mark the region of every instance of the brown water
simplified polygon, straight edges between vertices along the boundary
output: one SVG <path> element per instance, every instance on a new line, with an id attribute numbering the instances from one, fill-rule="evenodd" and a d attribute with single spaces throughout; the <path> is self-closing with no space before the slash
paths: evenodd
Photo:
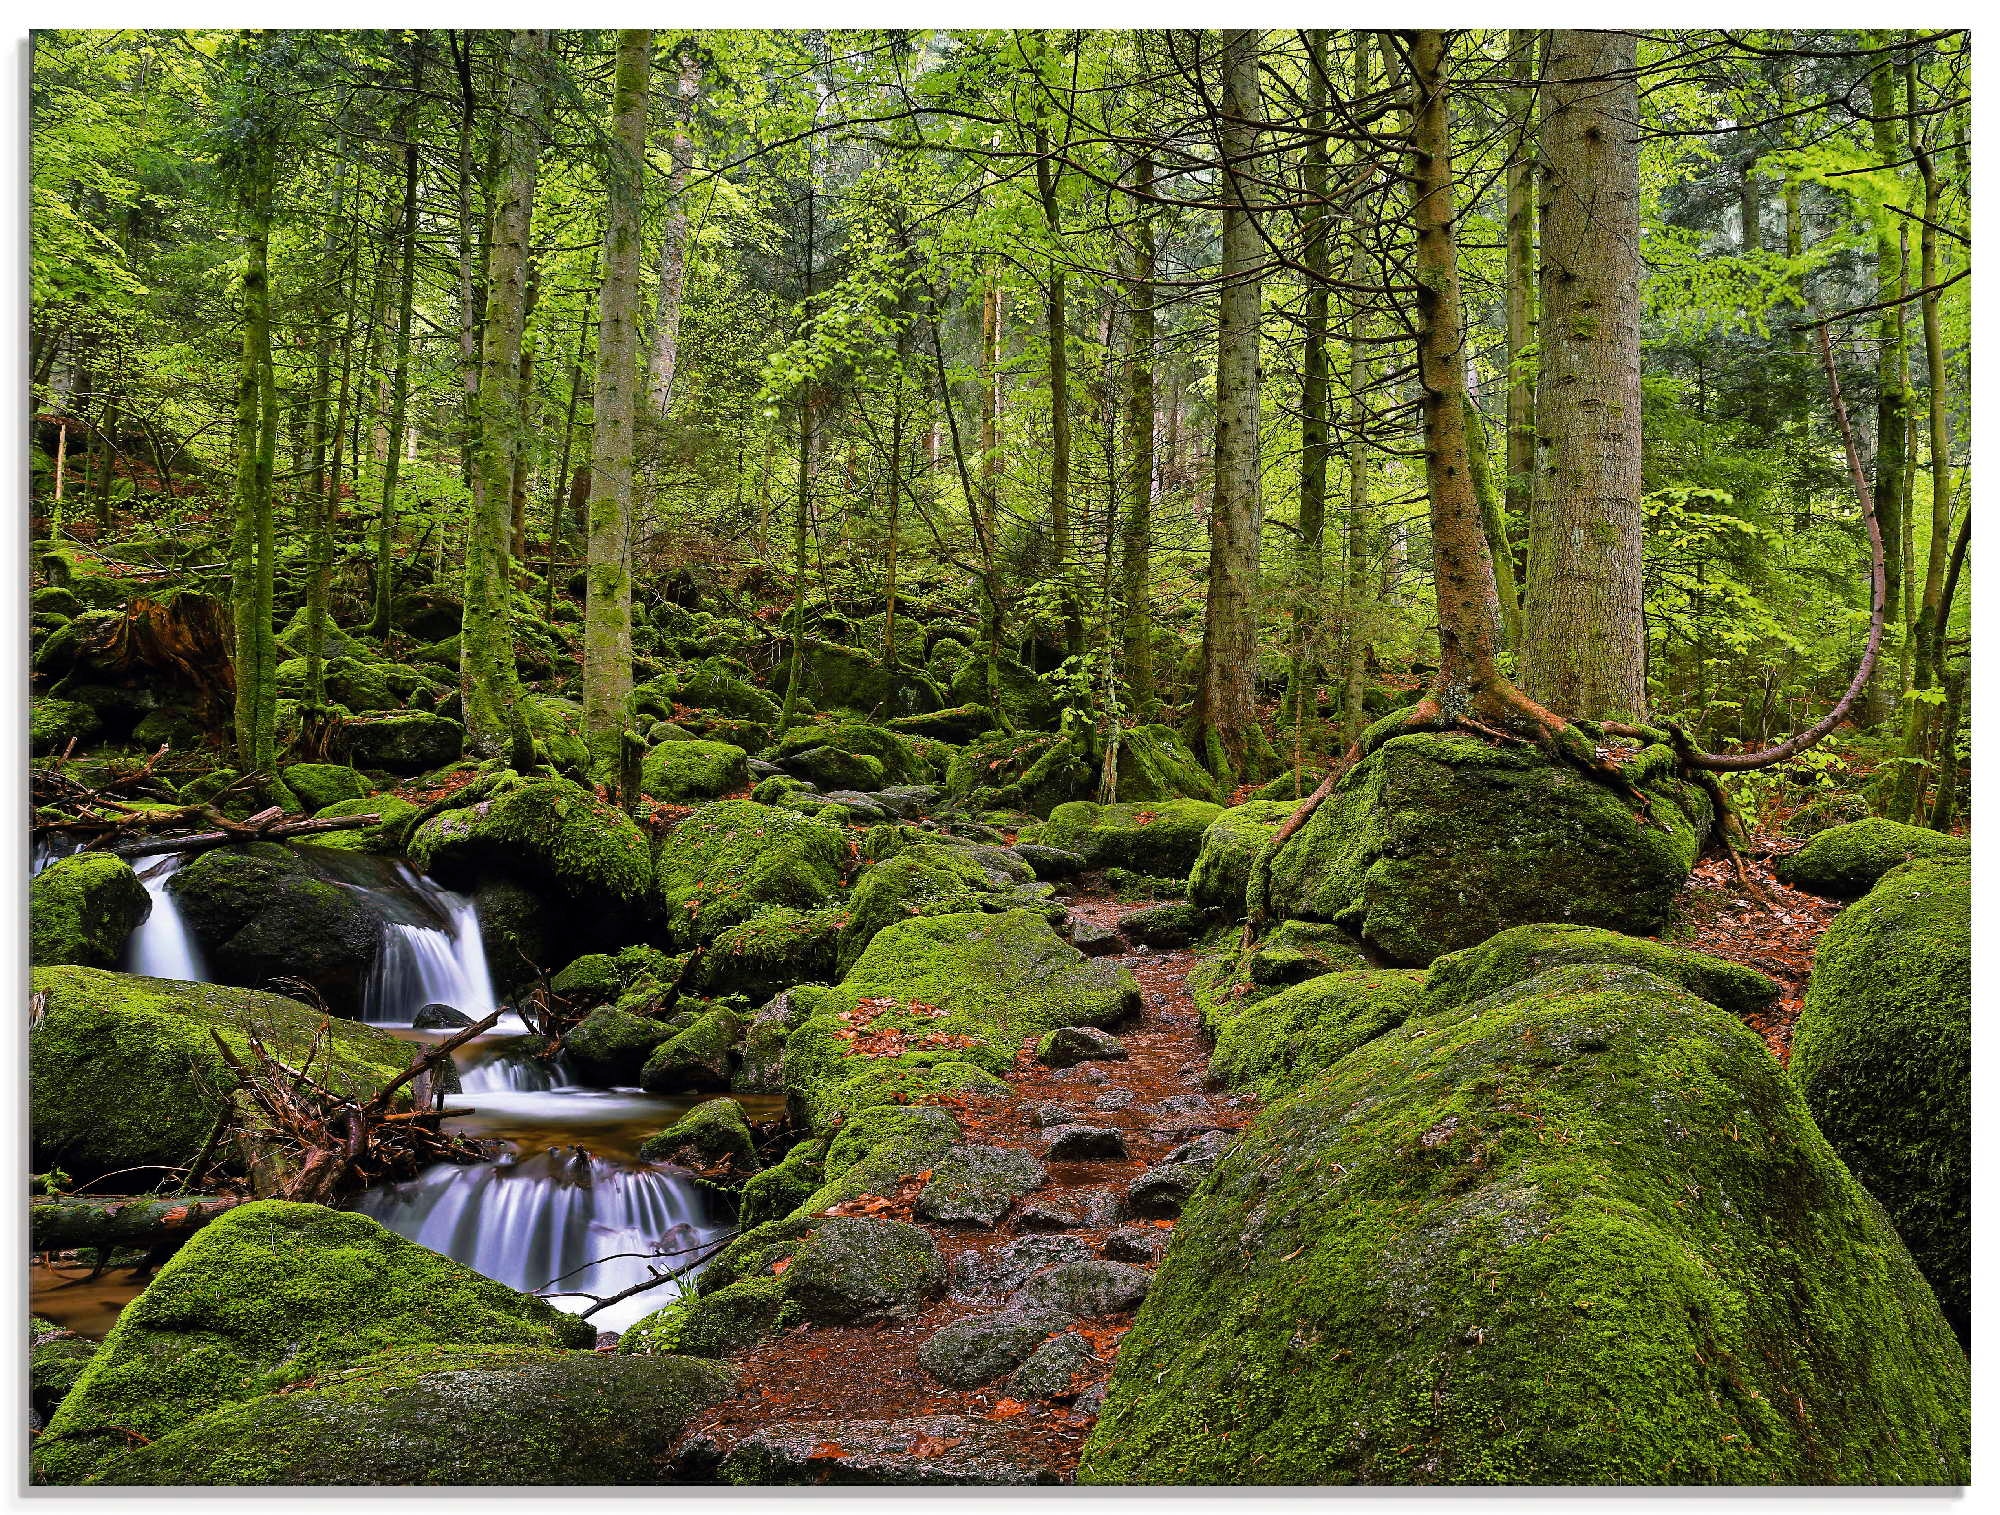
<path id="1" fill-rule="evenodd" d="M 30 1262 L 31 1313 L 93 1339 L 102 1339 L 109 1331 L 124 1307 L 143 1290 L 144 1284 L 134 1278 L 131 1268 L 112 1269 L 93 1282 L 85 1283 L 91 1271 L 88 1265 L 54 1267 L 38 1259 Z"/>

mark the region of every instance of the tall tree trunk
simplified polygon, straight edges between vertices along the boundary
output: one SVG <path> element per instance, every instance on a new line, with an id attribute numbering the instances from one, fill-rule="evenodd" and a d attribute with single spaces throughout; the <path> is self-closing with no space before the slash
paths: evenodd
<path id="1" fill-rule="evenodd" d="M 1072 442 L 1068 386 L 1067 278 L 1061 263 L 1062 234 L 1057 175 L 1046 130 L 1035 128 L 1037 189 L 1051 248 L 1045 302 L 1047 365 L 1050 401 L 1049 522 L 1059 580 L 1066 654 L 1073 658 L 1082 652 L 1082 627 L 1076 599 L 1070 509 Z"/>
<path id="2" fill-rule="evenodd" d="M 536 392 L 534 379 L 537 351 L 537 337 L 532 322 L 540 294 L 540 265 L 530 249 L 523 323 L 523 337 L 516 373 L 517 426 L 509 496 L 511 556 L 517 565 L 527 562 L 527 509 L 530 479 L 537 454 L 539 435 L 536 425 Z"/>
<path id="3" fill-rule="evenodd" d="M 481 365 L 481 303 L 478 296 L 478 261 L 474 254 L 478 235 L 473 200 L 477 113 L 473 50 L 475 31 L 461 30 L 450 32 L 459 97 L 455 150 L 455 187 L 458 321 L 457 331 L 462 390 L 461 454 L 465 483 L 471 489 L 478 428 L 477 392 Z"/>
<path id="4" fill-rule="evenodd" d="M 792 567 L 792 602 L 789 615 L 790 649 L 788 676 L 777 729 L 780 739 L 795 721 L 803 693 L 806 632 L 805 603 L 813 486 L 816 472 L 820 389 L 816 375 L 798 386 L 797 481 L 794 515 Z M 799 308 L 808 333 L 815 318 L 813 303 L 817 290 L 817 190 L 819 163 L 818 138 L 816 134 L 807 138 L 805 221 L 802 278 L 804 297 Z M 823 51 L 824 33 L 811 34 L 815 55 Z M 817 93 L 813 124 L 817 127 L 825 95 Z"/>
<path id="5" fill-rule="evenodd" d="M 526 769 L 533 761 L 532 736 L 525 717 L 511 631 L 511 495 L 519 415 L 516 388 L 526 306 L 526 286 L 544 72 L 548 59 L 547 30 L 520 30 L 509 34 L 503 68 L 506 111 L 500 123 L 494 216 L 486 272 L 486 296 L 476 400 L 477 428 L 467 549 L 461 657 L 461 689 L 470 752 L 481 758 L 505 758 L 517 769 Z"/>
<path id="6" fill-rule="evenodd" d="M 377 531 L 373 613 L 368 630 L 378 638 L 390 632 L 395 560 L 394 538 L 396 501 L 409 394 L 409 364 L 414 316 L 420 154 L 417 140 L 415 111 L 413 106 L 402 114 L 401 132 L 405 138 L 400 273 L 394 353 L 390 378 L 391 387 L 387 455 L 384 461 Z M 412 45 L 411 87 L 414 93 L 422 90 L 423 32 L 417 32 Z"/>
<path id="7" fill-rule="evenodd" d="M 1142 723 L 1155 717 L 1158 701 L 1154 663 L 1151 593 L 1152 513 L 1156 466 L 1154 449 L 1156 321 L 1154 301 L 1155 234 L 1149 208 L 1135 203 L 1125 247 L 1127 304 L 1123 447 L 1124 499 L 1120 548 L 1123 619 L 1122 636 L 1127 685 L 1133 713 Z M 1151 190 L 1154 173 L 1152 156 L 1143 152 L 1132 163 L 1132 178 L 1142 192 Z"/>
<path id="8" fill-rule="evenodd" d="M 675 127 L 670 143 L 671 162 L 667 185 L 666 222 L 660 263 L 660 282 L 649 371 L 651 404 L 655 412 L 664 416 L 670 403 L 677 359 L 679 333 L 685 288 L 687 223 L 683 196 L 692 158 L 691 123 L 699 101 L 703 74 L 700 55 L 691 36 L 683 45 L 678 56 Z"/>
<path id="9" fill-rule="evenodd" d="M 999 668 L 1002 614 L 995 535 L 998 519 L 998 493 L 1001 470 L 1000 433 L 1002 406 L 999 360 L 1004 292 L 996 277 L 989 277 L 983 290 L 981 336 L 978 365 L 981 437 L 979 501 L 969 503 L 981 558 L 983 587 L 982 655 L 985 665 L 984 685 L 989 706 L 998 716 L 1002 705 Z"/>
<path id="10" fill-rule="evenodd" d="M 245 256 L 242 290 L 243 335 L 236 412 L 237 481 L 230 555 L 235 684 L 234 726 L 238 760 L 243 768 L 278 783 L 275 771 L 276 646 L 273 619 L 275 549 L 272 492 L 278 421 L 271 334 L 269 251 L 276 172 L 276 127 L 267 114 L 274 108 L 265 72 L 276 66 L 268 39 L 258 41 L 250 65 L 260 77 L 248 82 L 250 119 L 241 163 L 238 204 Z"/>
<path id="11" fill-rule="evenodd" d="M 1309 52 L 1307 118 L 1311 133 L 1304 147 L 1302 237 L 1308 276 L 1300 385 L 1301 436 L 1297 555 L 1292 613 L 1292 653 L 1288 689 L 1295 755 L 1303 752 L 1307 720 L 1316 712 L 1317 644 L 1324 613 L 1324 536 L 1330 446 L 1328 352 L 1331 273 L 1330 218 L 1324 203 L 1329 183 L 1328 32 L 1317 28 L 1305 34 Z"/>
<path id="12" fill-rule="evenodd" d="M 1506 179 L 1506 257 L 1505 261 L 1507 377 L 1505 502 L 1508 517 L 1524 544 L 1529 534 L 1535 472 L 1534 365 L 1530 354 L 1535 338 L 1535 163 L 1536 141 L 1534 120 L 1536 31 L 1515 29 L 1509 32 L 1509 66 L 1514 82 L 1508 104 L 1512 129 Z M 1517 584 L 1525 576 L 1526 558 L 1518 548 L 1510 565 Z"/>
<path id="13" fill-rule="evenodd" d="M 592 479 L 587 558 L 583 664 L 585 730 L 595 775 L 605 782 L 622 778 L 626 703 L 632 687 L 632 619 L 630 557 L 634 431 L 638 382 L 638 310 L 644 165 L 652 38 L 650 29 L 627 29 L 619 32 L 611 127 L 612 146 L 606 162 L 606 223 L 595 384 L 593 392 Z"/>
<path id="14" fill-rule="evenodd" d="M 1228 783 L 1244 779 L 1261 760 L 1265 744 L 1256 721 L 1257 595 L 1261 561 L 1262 512 L 1259 458 L 1261 278 L 1256 271 L 1265 253 L 1252 208 L 1260 198 L 1251 181 L 1264 170 L 1256 159 L 1262 103 L 1258 69 L 1259 33 L 1234 28 L 1223 33 L 1223 91 L 1220 141 L 1224 168 L 1221 267 L 1216 378 L 1214 484 L 1200 685 L 1190 719 L 1191 746 L 1206 768 Z"/>
<path id="15" fill-rule="evenodd" d="M 1888 587 L 1885 636 L 1906 620 L 1900 603 L 1904 575 L 1903 548 L 1911 505 L 1911 465 L 1906 439 L 1909 405 L 1906 307 L 1901 298 L 1907 287 L 1903 239 L 1897 220 L 1886 208 L 1874 217 L 1876 300 L 1890 302 L 1878 315 L 1876 439 L 1874 493 L 1884 541 Z M 1889 171 L 1905 156 L 1898 120 L 1896 66 L 1891 55 L 1869 76 L 1874 154 Z M 1886 659 L 1879 662 L 1866 697 L 1862 719 L 1869 723 L 1883 718 L 1900 690 L 1899 666 Z M 1878 46 L 1893 41 L 1892 33 L 1871 34 Z"/>
<path id="16" fill-rule="evenodd" d="M 1636 39 L 1628 32 L 1558 30 L 1550 34 L 1541 124 L 1545 193 L 1542 205 L 1540 367 L 1536 420 L 1547 450 L 1533 513 L 1526 639 L 1521 664 L 1522 685 L 1531 698 L 1574 717 L 1644 719 L 1647 710 L 1642 562 L 1638 148 Z"/>

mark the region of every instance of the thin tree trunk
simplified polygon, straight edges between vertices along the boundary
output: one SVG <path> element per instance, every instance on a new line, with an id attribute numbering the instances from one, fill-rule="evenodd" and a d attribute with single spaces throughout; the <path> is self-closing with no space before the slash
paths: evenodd
<path id="1" fill-rule="evenodd" d="M 1154 439 L 1156 320 L 1154 304 L 1155 234 L 1148 208 L 1138 204 L 1126 242 L 1128 319 L 1126 324 L 1127 360 L 1125 372 L 1123 468 L 1125 508 L 1120 542 L 1123 609 L 1123 645 L 1127 685 L 1134 715 L 1143 723 L 1154 718 L 1158 704 L 1154 664 L 1151 592 L 1152 514 L 1156 475 Z M 1132 164 L 1132 177 L 1141 192 L 1150 190 L 1155 171 L 1149 153 L 1141 153 Z"/>
<path id="2" fill-rule="evenodd" d="M 691 124 L 700 96 L 703 70 L 700 57 L 690 37 L 679 54 L 675 130 L 670 142 L 671 164 L 667 185 L 666 223 L 661 255 L 660 282 L 650 365 L 650 402 L 655 412 L 664 416 L 670 403 L 677 360 L 678 343 L 686 275 L 687 218 L 683 201 L 685 185 L 691 163 Z"/>
<path id="3" fill-rule="evenodd" d="M 459 95 L 454 185 L 457 217 L 457 257 L 458 343 L 463 393 L 461 451 L 466 485 L 472 487 L 478 423 L 477 393 L 481 363 L 481 303 L 478 297 L 476 243 L 477 235 L 473 206 L 474 160 L 477 123 L 477 103 L 473 66 L 473 31 L 461 30 L 451 33 Z"/>
<path id="4" fill-rule="evenodd" d="M 1533 513 L 1526 640 L 1520 667 L 1523 687 L 1531 698 L 1575 717 L 1644 719 L 1646 713 L 1640 429 L 1638 118 L 1634 36 L 1628 32 L 1558 30 L 1550 35 L 1541 126 L 1546 191 L 1542 207 L 1539 429 L 1548 452 Z"/>
<path id="5" fill-rule="evenodd" d="M 1213 774 L 1231 784 L 1248 776 L 1263 756 L 1255 709 L 1257 654 L 1256 600 L 1261 562 L 1262 512 L 1259 463 L 1261 278 L 1255 271 L 1265 254 L 1252 209 L 1259 198 L 1250 181 L 1263 170 L 1255 159 L 1262 102 L 1258 65 L 1259 33 L 1237 28 L 1223 33 L 1223 95 L 1220 137 L 1226 187 L 1222 220 L 1221 287 L 1217 346 L 1214 486 L 1200 684 L 1189 725 L 1194 753 Z"/>
<path id="6" fill-rule="evenodd" d="M 536 145 L 542 97 L 542 72 L 548 61 L 548 32 L 537 28 L 511 32 L 503 65 L 507 108 L 499 127 L 496 203 L 487 267 L 487 290 L 476 401 L 477 425 L 461 648 L 461 687 L 469 751 L 481 758 L 505 758 L 517 769 L 527 769 L 533 761 L 533 743 L 525 715 L 511 632 L 510 503 L 519 416 L 516 388 L 525 309 L 530 228 L 537 169 Z"/>
<path id="7" fill-rule="evenodd" d="M 1001 707 L 999 665 L 1002 618 L 994 537 L 998 516 L 998 493 L 1001 465 L 999 435 L 1002 405 L 1000 391 L 999 354 L 1004 292 L 996 279 L 989 277 L 983 292 L 981 338 L 978 367 L 981 411 L 980 501 L 967 503 L 976 516 L 983 514 L 983 525 L 975 518 L 975 534 L 981 554 L 984 595 L 982 636 L 986 694 L 989 707 L 998 714 Z"/>
<path id="8" fill-rule="evenodd" d="M 1035 132 L 1037 189 L 1051 248 L 1045 303 L 1047 366 L 1050 399 L 1049 522 L 1059 578 L 1066 656 L 1075 657 L 1082 652 L 1082 625 L 1075 598 L 1070 516 L 1072 445 L 1068 388 L 1068 334 L 1066 274 L 1060 263 L 1062 230 L 1056 172 L 1046 131 L 1038 127 Z"/>
<path id="9" fill-rule="evenodd" d="M 1292 613 L 1292 655 L 1288 681 L 1295 756 L 1303 752 L 1307 719 L 1315 713 L 1318 666 L 1315 651 L 1324 611 L 1324 537 L 1330 443 L 1328 357 L 1331 270 L 1330 219 L 1324 203 L 1329 183 L 1328 32 L 1316 28 L 1305 35 L 1309 52 L 1307 117 L 1312 134 L 1306 142 L 1302 181 L 1307 203 L 1303 214 L 1304 261 L 1309 274 L 1301 367 L 1301 454 L 1299 484 L 1297 561 Z"/>
<path id="10" fill-rule="evenodd" d="M 585 727 L 595 775 L 605 781 L 622 778 L 626 704 L 632 685 L 632 620 L 630 558 L 634 432 L 638 382 L 638 290 L 641 259 L 641 217 L 652 33 L 646 28 L 619 32 L 606 186 L 604 276 L 600 294 L 591 463 L 593 481 L 587 559 L 583 665 Z"/>
<path id="11" fill-rule="evenodd" d="M 1534 86 L 1537 31 L 1517 29 L 1509 32 L 1510 69 L 1515 83 L 1508 93 L 1513 132 L 1506 178 L 1506 350 L 1507 356 L 1506 509 L 1523 543 L 1529 534 L 1535 471 L 1534 364 L 1529 352 L 1535 340 L 1535 173 Z M 1512 564 L 1517 583 L 1525 572 L 1525 557 L 1517 553 Z"/>
<path id="12" fill-rule="evenodd" d="M 1907 284 L 1902 230 L 1889 210 L 1881 210 L 1874 219 L 1876 300 L 1890 302 L 1877 321 L 1877 407 L 1874 492 L 1885 545 L 1888 594 L 1885 636 L 1906 621 L 1901 599 L 1906 521 L 1911 509 L 1911 466 L 1906 437 L 1909 406 L 1906 306 L 1902 300 Z M 1903 160 L 1904 147 L 1898 121 L 1895 63 L 1887 60 L 1870 75 L 1870 103 L 1874 152 L 1885 168 Z M 1898 668 L 1884 659 L 1865 697 L 1863 722 L 1881 719 L 1901 689 Z M 1872 34 L 1878 45 L 1894 39 L 1887 32 Z"/>
<path id="13" fill-rule="evenodd" d="M 391 386 L 387 455 L 383 462 L 382 491 L 377 527 L 373 616 L 368 629 L 376 637 L 387 636 L 391 626 L 391 606 L 394 590 L 394 547 L 395 511 L 409 396 L 409 364 L 414 320 L 420 154 L 416 138 L 415 107 L 404 112 L 401 127 L 405 140 L 403 186 L 401 266 Z M 411 86 L 413 92 L 422 90 L 423 33 L 418 31 L 413 47 Z"/>

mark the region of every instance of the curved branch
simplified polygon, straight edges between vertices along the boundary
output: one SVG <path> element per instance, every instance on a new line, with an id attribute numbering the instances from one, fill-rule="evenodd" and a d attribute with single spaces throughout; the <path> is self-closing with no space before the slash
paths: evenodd
<path id="1" fill-rule="evenodd" d="M 1774 746 L 1748 753 L 1720 755 L 1706 753 L 1689 746 L 1681 756 L 1685 766 L 1702 770 L 1739 772 L 1765 768 L 1787 760 L 1817 744 L 1839 724 L 1867 684 L 1875 666 L 1884 630 L 1886 592 L 1883 538 L 1873 492 L 1864 471 L 1838 377 L 1826 324 L 1818 325 L 1819 346 L 1849 466 L 1864 513 L 1870 539 L 1872 596 L 1870 629 L 1862 659 L 1845 693 L 1817 724 Z"/>

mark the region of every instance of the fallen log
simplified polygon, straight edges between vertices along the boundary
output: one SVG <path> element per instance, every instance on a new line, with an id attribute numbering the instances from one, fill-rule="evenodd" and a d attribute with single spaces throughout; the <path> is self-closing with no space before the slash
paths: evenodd
<path id="1" fill-rule="evenodd" d="M 81 1248 L 123 1248 L 147 1250 L 183 1239 L 222 1214 L 248 1201 L 248 1197 L 196 1196 L 178 1198 L 59 1196 L 33 1199 L 30 1208 L 30 1246 L 33 1251 L 65 1251 Z"/>
<path id="2" fill-rule="evenodd" d="M 109 849 L 114 855 L 128 859 L 170 853 L 194 852 L 251 841 L 276 840 L 348 829 L 356 829 L 378 824 L 382 817 L 376 813 L 349 816 L 308 818 L 294 821 L 275 822 L 260 826 L 235 826 L 230 829 L 198 833 L 174 838 L 159 838 Z"/>

